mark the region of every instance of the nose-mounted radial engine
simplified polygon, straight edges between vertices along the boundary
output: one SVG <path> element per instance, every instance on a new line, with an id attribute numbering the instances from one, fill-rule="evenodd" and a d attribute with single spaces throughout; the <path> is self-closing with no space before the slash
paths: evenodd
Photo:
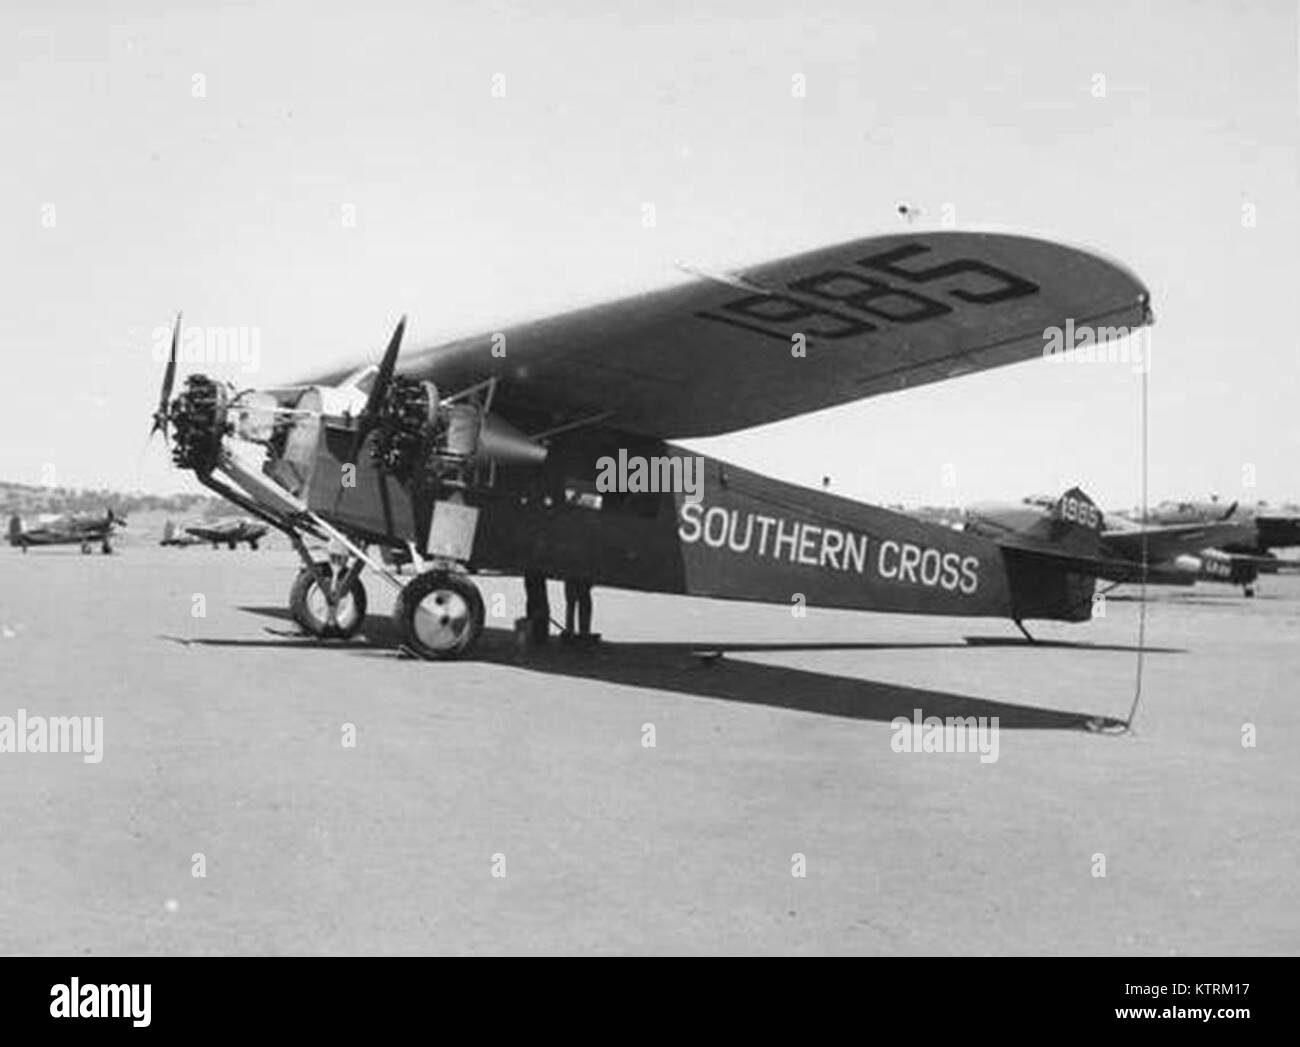
<path id="1" fill-rule="evenodd" d="M 491 413 L 495 378 L 443 398 L 434 383 L 394 373 L 407 318 L 401 319 L 378 366 L 362 372 L 337 387 L 313 386 L 241 391 L 201 374 L 187 376 L 183 390 L 172 399 L 182 321 L 178 314 L 153 429 L 170 442 L 174 464 L 193 471 L 207 487 L 284 533 L 305 564 L 291 587 L 289 603 L 292 616 L 307 633 L 322 638 L 351 638 L 364 624 L 368 597 L 360 576 L 367 566 L 398 591 L 395 613 L 411 650 L 430 658 L 458 658 L 471 648 L 483 628 L 484 606 L 480 591 L 466 574 L 478 521 L 477 496 L 493 484 L 497 465 L 541 466 L 547 449 Z M 412 562 L 418 573 L 408 583 L 391 569 L 390 563 Z M 328 558 L 313 556 L 305 538 L 329 542 Z M 382 559 L 371 555 L 372 546 L 384 551 Z"/>

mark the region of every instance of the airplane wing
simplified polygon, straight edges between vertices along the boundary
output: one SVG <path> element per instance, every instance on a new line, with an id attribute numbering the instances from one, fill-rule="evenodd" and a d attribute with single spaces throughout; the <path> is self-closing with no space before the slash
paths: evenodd
<path id="1" fill-rule="evenodd" d="M 1121 531 L 1107 531 L 1102 536 L 1103 546 L 1110 553 L 1122 559 L 1141 561 L 1144 541 L 1148 563 L 1155 564 L 1170 560 L 1185 554 L 1195 554 L 1203 550 L 1237 542 L 1253 540 L 1254 528 L 1238 523 L 1220 521 L 1150 526 Z"/>
<path id="2" fill-rule="evenodd" d="M 404 354 L 398 372 L 432 381 L 446 394 L 496 376 L 494 410 L 532 434 L 589 421 L 647 436 L 676 438 L 719 434 L 1042 355 L 1049 328 L 1092 327 L 1099 342 L 1151 323 L 1148 292 L 1130 270 L 1088 251 L 1018 235 L 927 231 L 866 238 L 633 297 L 513 326 Z M 310 381 L 334 386 L 355 373 L 355 365 Z"/>

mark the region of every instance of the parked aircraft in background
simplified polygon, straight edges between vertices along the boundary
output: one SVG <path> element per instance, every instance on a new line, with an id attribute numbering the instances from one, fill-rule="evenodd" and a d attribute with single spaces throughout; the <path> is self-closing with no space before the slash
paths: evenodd
<path id="1" fill-rule="evenodd" d="M 1244 594 L 1253 597 L 1258 573 L 1276 570 L 1277 561 L 1254 552 L 1258 533 L 1254 521 L 1238 518 L 1238 506 L 1215 505 L 1213 511 L 1195 514 L 1149 513 L 1145 523 L 1125 515 L 1104 513 L 1077 487 L 1058 500 L 1035 495 L 1013 505 L 976 505 L 964 513 L 964 530 L 992 537 L 1034 535 L 1050 544 L 1060 540 L 1057 531 L 1061 520 L 1083 518 L 1094 535 L 1084 545 L 1116 564 L 1110 577 L 1114 581 L 1146 581 L 1153 584 L 1190 585 L 1197 581 L 1222 582 L 1242 587 Z"/>
<path id="2" fill-rule="evenodd" d="M 246 542 L 251 550 L 257 550 L 259 541 L 270 531 L 267 525 L 246 517 L 230 517 L 222 519 L 178 526 L 170 520 L 166 522 L 160 546 L 184 546 L 207 543 L 211 543 L 214 549 L 224 544 L 234 551 L 240 542 Z"/>
<path id="3" fill-rule="evenodd" d="M 21 548 L 25 554 L 29 547 L 72 544 L 80 546 L 83 554 L 89 554 L 96 543 L 104 554 L 112 553 L 111 539 L 116 528 L 125 526 L 127 520 L 108 507 L 103 514 L 83 513 L 72 513 L 43 518 L 29 528 L 18 515 L 10 517 L 8 533 L 9 545 Z"/>

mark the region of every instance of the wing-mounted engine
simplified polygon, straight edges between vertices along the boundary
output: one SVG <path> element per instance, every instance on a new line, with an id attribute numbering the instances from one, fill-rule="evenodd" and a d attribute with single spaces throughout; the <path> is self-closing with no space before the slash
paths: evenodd
<path id="1" fill-rule="evenodd" d="M 374 466 L 403 483 L 464 489 L 491 485 L 496 466 L 541 465 L 548 450 L 491 412 L 495 378 L 442 400 L 433 382 L 394 375 L 379 409 L 370 453 Z"/>

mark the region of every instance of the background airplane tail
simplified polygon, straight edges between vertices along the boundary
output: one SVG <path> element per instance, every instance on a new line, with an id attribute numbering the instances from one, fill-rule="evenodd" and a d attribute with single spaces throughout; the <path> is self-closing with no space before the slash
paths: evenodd
<path id="1" fill-rule="evenodd" d="M 10 518 L 8 526 L 8 537 L 11 545 L 20 545 L 23 532 L 22 520 L 19 516 L 15 515 Z"/>
<path id="2" fill-rule="evenodd" d="M 174 539 L 176 530 L 175 525 L 171 520 L 167 520 L 164 525 L 162 540 L 164 544 L 171 542 Z"/>

